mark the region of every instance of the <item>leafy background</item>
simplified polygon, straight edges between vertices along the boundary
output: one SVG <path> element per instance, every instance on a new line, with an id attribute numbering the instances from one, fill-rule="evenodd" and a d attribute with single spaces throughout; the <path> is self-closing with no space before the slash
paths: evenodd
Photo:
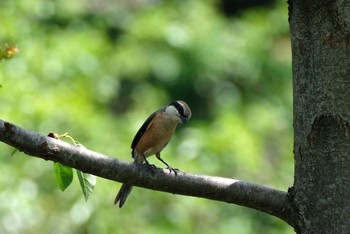
<path id="1" fill-rule="evenodd" d="M 0 1 L 0 44 L 17 45 L 20 51 L 14 58 L 0 62 L 0 118 L 46 135 L 52 131 L 61 134 L 66 132 L 89 149 L 130 161 L 130 144 L 135 133 L 150 113 L 174 100 L 183 99 L 190 105 L 194 117 L 184 126 L 179 127 L 169 146 L 163 152 L 163 158 L 182 171 L 235 178 L 287 191 L 293 182 L 291 57 L 286 2 L 280 0 L 260 1 L 198 0 L 178 1 L 146 0 L 102 1 L 82 0 L 69 1 L 19 0 Z M 120 184 L 99 178 L 94 192 L 86 203 L 76 175 L 71 186 L 63 192 L 57 188 L 52 162 L 35 159 L 18 152 L 11 156 L 12 148 L 0 144 L 0 233 L 269 233 L 295 233 L 288 225 L 276 218 L 250 209 L 213 201 L 135 188 L 122 210 L 112 205 Z M 153 157 L 151 162 L 163 168 Z"/>

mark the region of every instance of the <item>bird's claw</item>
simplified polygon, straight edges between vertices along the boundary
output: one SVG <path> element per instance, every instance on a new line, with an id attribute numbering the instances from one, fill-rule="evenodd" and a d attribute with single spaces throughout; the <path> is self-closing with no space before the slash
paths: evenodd
<path id="1" fill-rule="evenodd" d="M 175 176 L 177 176 L 177 174 L 179 171 L 180 170 L 176 168 L 172 168 L 172 167 L 168 165 L 167 168 L 169 170 L 169 174 L 171 174 L 171 172 L 174 172 Z"/>
<path id="2" fill-rule="evenodd" d="M 154 174 L 157 167 L 155 165 L 151 164 L 146 164 L 148 169 L 153 173 L 151 174 Z"/>

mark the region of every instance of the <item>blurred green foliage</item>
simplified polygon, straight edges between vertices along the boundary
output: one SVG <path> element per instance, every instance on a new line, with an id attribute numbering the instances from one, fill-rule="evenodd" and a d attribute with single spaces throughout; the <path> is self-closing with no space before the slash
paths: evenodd
<path id="1" fill-rule="evenodd" d="M 184 99 L 192 107 L 193 117 L 186 125 L 179 128 L 170 144 L 163 152 L 163 158 L 182 171 L 240 179 L 285 190 L 293 183 L 291 58 L 286 1 L 278 1 L 268 7 L 250 7 L 230 17 L 225 16 L 215 0 L 161 1 L 152 0 L 98 1 L 79 0 L 71 1 L 6 0 L 0 2 L 1 31 L 0 44 L 16 45 L 21 50 L 14 58 L 0 62 L 0 118 L 46 135 L 52 131 L 61 134 L 67 132 L 89 149 L 130 161 L 130 143 L 141 124 L 153 111 L 177 99 Z M 120 184 L 99 178 L 94 192 L 86 203 L 77 180 L 63 193 L 57 187 L 52 163 L 16 153 L 11 157 L 13 149 L 1 143 L 0 169 L 2 173 L 0 180 L 0 233 L 237 233 L 241 234 L 260 233 L 294 233 L 291 227 L 276 218 L 250 209 L 208 200 L 175 195 L 135 188 L 122 210 L 112 205 Z M 163 168 L 154 157 L 151 162 Z"/>

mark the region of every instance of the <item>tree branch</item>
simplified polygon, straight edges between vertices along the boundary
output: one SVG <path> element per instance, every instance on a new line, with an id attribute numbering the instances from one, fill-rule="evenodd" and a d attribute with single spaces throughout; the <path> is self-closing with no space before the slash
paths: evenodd
<path id="1" fill-rule="evenodd" d="M 164 169 L 156 169 L 154 174 L 150 173 L 146 166 L 132 163 L 124 161 L 111 157 L 80 147 L 75 146 L 19 127 L 13 124 L 0 119 L 0 141 L 12 146 L 29 155 L 60 163 L 97 176 L 122 183 L 129 182 L 136 186 L 172 193 L 204 198 L 231 203 L 255 209 L 275 216 L 283 220 L 294 227 L 297 219 L 291 201 L 287 192 L 282 191 L 250 183 L 237 180 L 219 177 L 187 173 L 183 172 L 178 172 L 177 176 L 170 174 Z"/>

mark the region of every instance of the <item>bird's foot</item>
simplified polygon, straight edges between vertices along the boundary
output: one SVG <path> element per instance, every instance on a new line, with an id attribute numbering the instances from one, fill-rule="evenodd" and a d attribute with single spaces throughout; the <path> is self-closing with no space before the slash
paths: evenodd
<path id="1" fill-rule="evenodd" d="M 148 170 L 150 170 L 151 173 L 154 174 L 156 169 L 158 168 L 156 166 L 152 164 L 146 163 Z"/>
<path id="2" fill-rule="evenodd" d="M 179 171 L 179 169 L 175 168 L 173 168 L 169 165 L 167 165 L 167 169 L 169 170 L 169 174 L 171 174 L 171 172 L 174 172 L 175 176 L 177 176 L 177 174 Z"/>

